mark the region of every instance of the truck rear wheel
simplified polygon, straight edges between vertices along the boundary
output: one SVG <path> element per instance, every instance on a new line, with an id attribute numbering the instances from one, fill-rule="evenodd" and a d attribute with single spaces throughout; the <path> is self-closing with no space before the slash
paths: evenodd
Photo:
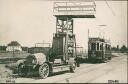
<path id="1" fill-rule="evenodd" d="M 46 63 L 45 63 L 39 67 L 39 76 L 44 79 L 48 77 L 49 75 L 49 65 Z"/>
<path id="2" fill-rule="evenodd" d="M 73 73 L 75 72 L 76 67 L 76 63 L 73 63 L 71 67 L 70 65 L 70 72 Z"/>
<path id="3" fill-rule="evenodd" d="M 108 60 L 111 60 L 111 57 L 108 57 Z"/>

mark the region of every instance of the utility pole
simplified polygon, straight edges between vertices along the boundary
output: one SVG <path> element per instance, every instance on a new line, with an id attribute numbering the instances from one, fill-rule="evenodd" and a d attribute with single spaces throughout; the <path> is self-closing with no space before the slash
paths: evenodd
<path id="1" fill-rule="evenodd" d="M 103 36 L 103 39 L 104 39 L 104 36 L 105 34 L 104 34 L 106 32 L 102 31 L 102 32 L 105 32 L 101 34 L 101 27 L 104 27 L 108 25 L 99 25 L 100 28 L 99 38 L 100 36 Z M 104 35 L 102 35 L 102 34 L 104 34 Z M 101 38 L 102 38 L 102 37 Z"/>
<path id="2" fill-rule="evenodd" d="M 89 39 L 89 28 L 88 30 L 88 41 Z"/>
<path id="3" fill-rule="evenodd" d="M 89 44 L 89 28 L 88 30 L 88 45 L 87 56 L 88 56 Z M 85 50 L 85 52 L 86 52 L 86 51 Z"/>
<path id="4" fill-rule="evenodd" d="M 14 56 L 14 45 L 13 47 L 13 58 Z"/>

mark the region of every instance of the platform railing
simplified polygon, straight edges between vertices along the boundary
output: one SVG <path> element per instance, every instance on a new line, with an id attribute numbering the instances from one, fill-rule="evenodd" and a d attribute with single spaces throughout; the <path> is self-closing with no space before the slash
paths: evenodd
<path id="1" fill-rule="evenodd" d="M 91 15 L 95 14 L 96 11 L 96 7 L 95 0 L 92 0 L 89 2 L 90 1 L 86 2 L 54 2 L 54 4 L 53 11 L 54 15 Z"/>

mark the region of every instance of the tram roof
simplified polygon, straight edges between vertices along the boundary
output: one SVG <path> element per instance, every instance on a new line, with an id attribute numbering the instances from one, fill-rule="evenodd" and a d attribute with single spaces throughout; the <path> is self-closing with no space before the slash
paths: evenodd
<path id="1" fill-rule="evenodd" d="M 89 38 L 89 42 L 98 42 L 96 41 L 101 42 L 109 43 L 109 41 L 105 39 L 101 38 L 97 38 L 99 37 L 95 38 Z"/>
<path id="2" fill-rule="evenodd" d="M 96 41 L 105 41 L 105 39 L 101 38 L 97 38 L 99 37 L 95 38 L 89 38 L 89 40 Z"/>
<path id="3" fill-rule="evenodd" d="M 105 39 L 99 38 L 89 38 L 89 41 L 93 42 L 100 41 L 101 42 L 105 42 Z"/>

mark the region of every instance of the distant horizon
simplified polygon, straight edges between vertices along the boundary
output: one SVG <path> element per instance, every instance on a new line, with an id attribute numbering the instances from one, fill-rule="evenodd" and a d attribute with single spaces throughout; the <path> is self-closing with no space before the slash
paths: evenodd
<path id="1" fill-rule="evenodd" d="M 35 43 L 41 43 L 45 42 L 48 43 L 52 43 L 53 35 L 53 33 L 56 33 L 56 19 L 53 15 L 53 1 L 55 1 L 56 0 L 51 1 L 33 0 L 12 0 L 14 1 L 8 0 L 0 0 L 0 45 L 6 45 L 12 41 L 16 41 L 20 43 L 23 46 L 35 46 Z M 87 49 L 88 45 L 87 46 L 88 38 L 88 28 L 90 31 L 90 36 L 94 37 L 95 36 L 101 36 L 111 40 L 111 45 L 113 46 L 117 46 L 117 45 L 121 46 L 123 45 L 127 46 L 127 38 L 128 40 L 127 33 L 127 1 L 108 1 L 109 4 L 111 8 L 115 14 L 113 14 L 109 7 L 107 5 L 105 1 L 96 1 L 96 18 L 91 18 L 79 19 L 81 18 L 74 19 L 74 34 L 76 34 L 76 40 L 78 44 L 86 49 Z M 108 25 L 104 27 L 99 26 L 100 25 Z"/>
<path id="2" fill-rule="evenodd" d="M 21 46 L 22 47 L 35 47 L 36 42 L 33 46 L 29 46 L 20 44 L 21 43 L 17 41 Z M 115 47 L 119 46 L 120 49 L 122 46 L 124 46 L 124 45 L 118 45 L 118 44 L 114 46 L 112 44 L 111 47 Z M 7 44 L 0 44 L 0 46 L 7 46 L 10 42 Z M 128 49 L 128 46 L 126 45 L 125 46 L 127 47 Z M 47 43 L 49 42 L 45 42 L 43 43 Z M 51 42 L 50 45 L 52 46 Z M 16 41 L 16 40 L 15 39 L 15 41 Z M 78 43 L 78 45 L 79 45 L 79 44 Z M 43 47 L 43 46 L 42 45 L 42 47 Z M 82 47 L 82 46 L 81 45 L 81 47 Z"/>

